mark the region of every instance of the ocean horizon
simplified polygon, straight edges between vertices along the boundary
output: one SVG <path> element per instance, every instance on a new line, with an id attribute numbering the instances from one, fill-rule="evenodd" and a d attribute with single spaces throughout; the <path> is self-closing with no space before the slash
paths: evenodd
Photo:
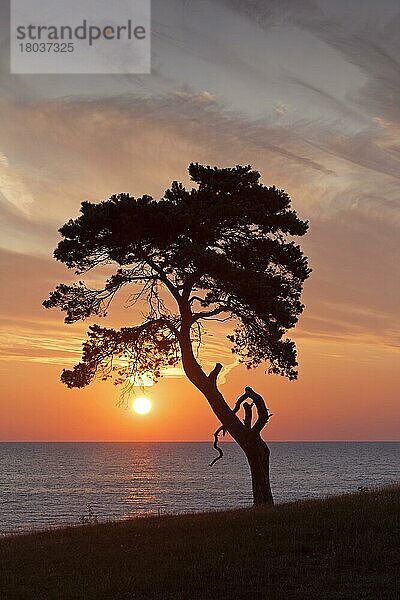
<path id="1" fill-rule="evenodd" d="M 49 527 L 78 524 L 92 513 L 99 521 L 125 519 L 154 514 L 174 514 L 250 507 L 252 503 L 250 474 L 244 454 L 234 442 L 223 442 L 224 458 L 211 468 L 209 464 L 216 454 L 211 442 L 0 442 L 0 535 Z M 399 481 L 400 465 L 400 441 L 314 441 L 298 442 L 268 442 L 271 450 L 271 485 L 276 503 L 324 497 L 357 491 L 361 488 L 370 488 L 393 484 Z"/>

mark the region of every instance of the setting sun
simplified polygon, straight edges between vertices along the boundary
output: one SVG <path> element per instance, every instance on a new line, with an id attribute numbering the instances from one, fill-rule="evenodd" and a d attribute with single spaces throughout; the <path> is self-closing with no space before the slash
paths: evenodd
<path id="1" fill-rule="evenodd" d="M 138 414 L 142 415 L 147 414 L 151 411 L 152 405 L 151 401 L 148 398 L 144 397 L 140 397 L 135 399 L 132 403 L 132 410 Z"/>

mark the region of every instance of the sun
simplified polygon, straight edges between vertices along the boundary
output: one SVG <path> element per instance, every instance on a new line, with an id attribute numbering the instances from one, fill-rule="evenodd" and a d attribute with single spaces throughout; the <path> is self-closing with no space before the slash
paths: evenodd
<path id="1" fill-rule="evenodd" d="M 132 403 L 132 410 L 138 414 L 143 415 L 147 414 L 151 411 L 152 407 L 152 404 L 150 400 L 146 397 L 140 397 L 135 399 Z"/>

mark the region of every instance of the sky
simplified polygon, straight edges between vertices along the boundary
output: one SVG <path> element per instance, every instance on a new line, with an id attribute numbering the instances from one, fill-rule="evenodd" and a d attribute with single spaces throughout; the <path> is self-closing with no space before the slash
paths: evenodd
<path id="1" fill-rule="evenodd" d="M 51 257 L 59 238 L 58 229 L 68 218 L 77 217 L 82 200 L 101 201 L 118 192 L 160 197 L 174 179 L 188 184 L 187 167 L 191 161 L 223 167 L 249 163 L 261 173 L 263 183 L 286 189 L 300 218 L 310 220 L 310 232 L 300 241 L 314 271 L 304 288 L 305 311 L 290 336 L 297 341 L 300 378 L 295 382 L 264 373 L 265 366 L 249 372 L 234 361 L 226 342 L 225 327 L 208 332 L 201 357 L 205 369 L 220 361 L 225 365 L 220 387 L 231 406 L 247 384 L 263 394 L 274 415 L 264 432 L 266 440 L 397 440 L 400 432 L 399 375 L 399 309 L 400 89 L 400 12 L 397 1 L 345 0 L 152 0 L 152 73 L 148 75 L 9 75 L 9 27 L 6 7 L 0 7 L 0 272 L 0 440 L 119 440 L 209 440 L 218 424 L 205 400 L 177 370 L 169 373 L 157 385 L 146 390 L 154 405 L 148 416 L 136 416 L 121 401 L 121 389 L 100 381 L 83 390 L 67 390 L 59 381 L 60 371 L 78 361 L 88 322 L 65 326 L 61 312 L 45 310 L 41 304 L 58 282 L 71 280 L 71 273 Z M 138 323 L 140 312 L 123 307 L 124 297 L 109 318 L 131 325 Z"/>

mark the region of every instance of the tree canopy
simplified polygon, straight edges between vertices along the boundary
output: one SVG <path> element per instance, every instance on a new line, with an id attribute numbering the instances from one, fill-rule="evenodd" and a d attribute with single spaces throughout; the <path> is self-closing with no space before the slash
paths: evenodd
<path id="1" fill-rule="evenodd" d="M 73 285 L 59 284 L 44 303 L 45 308 L 58 307 L 66 312 L 65 322 L 70 323 L 95 315 L 104 315 L 115 295 L 125 286 L 134 285 L 133 301 L 147 301 L 147 315 L 142 323 L 117 330 L 91 325 L 80 363 L 71 370 L 63 370 L 62 380 L 68 387 L 84 387 L 98 374 L 103 377 L 114 376 L 116 383 L 146 375 L 157 381 L 165 367 L 179 363 L 183 337 L 189 335 L 191 341 L 200 331 L 195 327 L 206 320 L 232 318 L 234 326 L 229 338 L 234 353 L 250 368 L 266 362 L 269 371 L 293 379 L 297 377 L 296 344 L 284 336 L 296 323 L 303 309 L 301 298 L 303 284 L 310 272 L 306 258 L 292 238 L 306 234 L 308 223 L 299 219 L 287 193 L 274 187 L 267 187 L 260 183 L 260 174 L 249 166 L 222 168 L 203 166 L 196 163 L 189 166 L 190 179 L 198 186 L 189 190 L 175 180 L 159 201 L 147 195 L 137 198 L 122 193 L 100 203 L 82 202 L 80 217 L 67 222 L 60 230 L 62 238 L 53 256 L 81 275 L 99 265 L 112 264 L 116 269 L 101 289 L 91 289 L 82 280 Z M 176 305 L 175 313 L 167 308 L 161 288 L 171 293 Z"/>

